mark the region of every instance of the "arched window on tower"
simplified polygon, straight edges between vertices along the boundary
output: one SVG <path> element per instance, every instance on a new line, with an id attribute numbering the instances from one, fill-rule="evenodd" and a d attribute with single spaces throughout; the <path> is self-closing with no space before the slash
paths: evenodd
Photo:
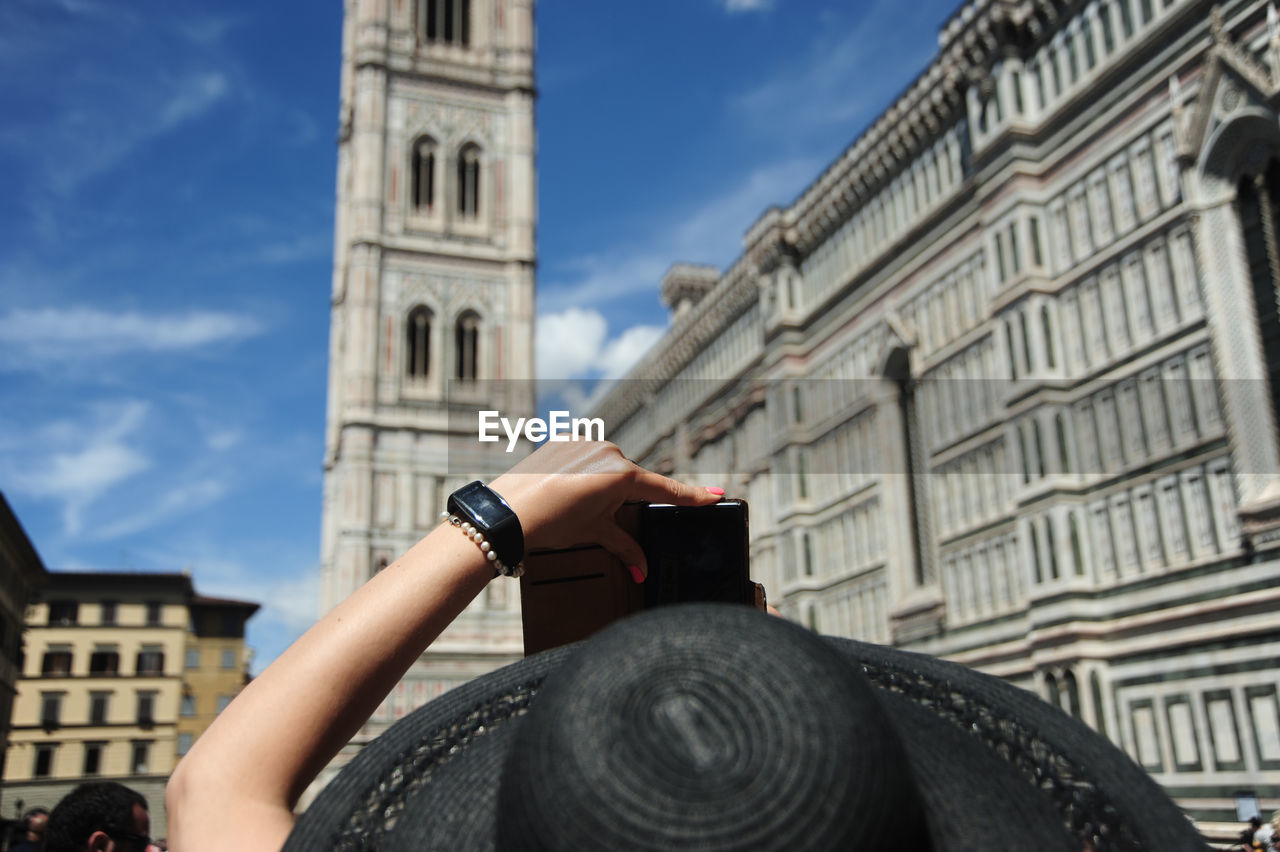
<path id="1" fill-rule="evenodd" d="M 410 173 L 412 182 L 411 197 L 414 209 L 419 212 L 430 212 L 434 207 L 436 199 L 436 142 L 429 137 L 422 137 L 414 143 Z"/>
<path id="2" fill-rule="evenodd" d="M 457 211 L 463 219 L 476 220 L 480 213 L 480 172 L 481 150 L 476 144 L 468 144 L 461 149 L 457 158 Z"/>
<path id="3" fill-rule="evenodd" d="M 429 375 L 431 363 L 431 329 L 433 321 L 433 314 L 427 307 L 419 305 L 410 311 L 406 325 L 405 370 L 407 376 L 411 378 L 424 379 Z"/>
<path id="4" fill-rule="evenodd" d="M 1270 400 L 1273 413 L 1280 423 L 1280 307 L 1277 303 L 1277 278 L 1280 274 L 1280 221 L 1280 162 L 1272 160 L 1264 174 L 1243 176 L 1239 182 L 1237 204 L 1244 240 L 1252 293 L 1265 367 L 1269 382 Z"/>
<path id="5" fill-rule="evenodd" d="M 421 40 L 465 46 L 470 45 L 470 0 L 418 0 L 418 35 Z"/>
<path id="6" fill-rule="evenodd" d="M 474 311 L 468 311 L 459 316 L 455 325 L 455 378 L 465 381 L 475 381 L 478 375 L 478 345 L 480 318 Z"/>

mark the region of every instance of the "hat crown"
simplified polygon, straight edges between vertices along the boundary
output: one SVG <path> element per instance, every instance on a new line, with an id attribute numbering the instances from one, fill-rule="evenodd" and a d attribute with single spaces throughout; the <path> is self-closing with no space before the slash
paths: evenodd
<path id="1" fill-rule="evenodd" d="M 735 606 L 702 606 L 663 608 L 614 625 L 583 646 L 547 682 L 517 735 L 503 773 L 498 814 L 498 846 L 532 846 L 551 849 L 592 847 L 738 849 L 875 848 L 890 841 L 905 819 L 926 820 L 901 745 L 861 671 L 806 629 Z"/>

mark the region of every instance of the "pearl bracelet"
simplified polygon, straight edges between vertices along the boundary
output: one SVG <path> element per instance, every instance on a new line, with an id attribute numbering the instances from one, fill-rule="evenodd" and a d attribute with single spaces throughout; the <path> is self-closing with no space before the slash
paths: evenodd
<path id="1" fill-rule="evenodd" d="M 441 511 L 440 520 L 460 529 L 469 538 L 478 545 L 481 551 L 494 568 L 494 575 L 518 578 L 522 576 L 525 570 L 523 561 L 514 566 L 505 565 L 497 556 L 490 543 L 481 531 L 468 521 L 465 521 L 457 515 Z"/>

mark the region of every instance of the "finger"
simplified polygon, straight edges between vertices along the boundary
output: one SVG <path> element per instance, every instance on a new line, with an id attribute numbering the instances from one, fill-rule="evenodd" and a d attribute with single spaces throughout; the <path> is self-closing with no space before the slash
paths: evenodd
<path id="1" fill-rule="evenodd" d="M 766 604 L 766 611 L 771 615 L 780 617 L 783 615 L 771 604 Z"/>
<path id="2" fill-rule="evenodd" d="M 707 488 L 690 485 L 638 467 L 631 494 L 628 499 L 638 499 L 650 502 L 667 503 L 692 506 L 710 504 L 719 501 L 723 495 L 723 489 L 711 490 Z"/>
<path id="3" fill-rule="evenodd" d="M 647 563 L 643 550 L 631 535 L 612 522 L 606 522 L 596 529 L 598 543 L 621 560 L 631 573 L 633 581 L 642 582 L 648 576 Z"/>

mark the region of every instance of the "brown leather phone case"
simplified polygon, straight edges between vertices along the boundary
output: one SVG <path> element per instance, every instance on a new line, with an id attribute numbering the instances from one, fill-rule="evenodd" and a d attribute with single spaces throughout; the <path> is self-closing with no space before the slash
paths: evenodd
<path id="1" fill-rule="evenodd" d="M 600 547 L 585 545 L 566 549 L 530 552 L 525 559 L 526 570 L 520 581 L 525 652 L 529 655 L 586 638 L 614 621 L 646 608 L 645 586 L 634 582 L 627 567 L 611 553 Z M 618 525 L 639 540 L 644 504 L 625 504 L 617 514 Z M 759 609 L 765 609 L 764 588 L 752 582 L 746 598 Z"/>

